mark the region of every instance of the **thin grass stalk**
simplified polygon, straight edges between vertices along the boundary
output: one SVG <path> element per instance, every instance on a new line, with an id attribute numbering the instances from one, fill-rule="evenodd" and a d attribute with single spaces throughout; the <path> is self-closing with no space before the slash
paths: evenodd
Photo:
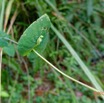
<path id="1" fill-rule="evenodd" d="M 37 55 L 49 65 L 52 67 L 58 72 L 69 79 L 83 86 L 85 86 L 85 87 L 90 89 L 96 92 L 100 93 L 100 91 L 94 88 L 83 83 L 69 76 L 63 72 L 61 71 L 47 60 L 43 57 L 36 51 L 33 49 L 33 52 Z M 103 97 L 102 93 L 101 96 Z"/>

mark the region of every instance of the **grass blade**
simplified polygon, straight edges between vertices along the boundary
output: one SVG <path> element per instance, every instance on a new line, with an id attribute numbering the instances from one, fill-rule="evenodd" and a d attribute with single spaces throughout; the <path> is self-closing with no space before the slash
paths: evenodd
<path id="1" fill-rule="evenodd" d="M 104 91 L 103 90 L 98 83 L 91 72 L 88 68 L 80 58 L 76 52 L 68 42 L 61 34 L 53 25 L 51 27 L 52 29 L 56 34 L 59 38 L 64 44 L 68 50 L 73 56 L 79 64 L 84 72 L 88 77 L 94 86 L 94 87 L 100 91 Z M 104 96 L 101 97 L 104 99 Z"/>
<path id="2" fill-rule="evenodd" d="M 12 4 L 14 0 L 10 0 L 7 5 L 6 10 L 5 16 L 4 27 L 4 32 L 6 29 L 9 18 L 12 7 Z"/>
<path id="3" fill-rule="evenodd" d="M 61 71 L 56 67 L 48 61 L 43 57 L 35 50 L 33 48 L 34 53 L 35 53 L 48 64 L 61 74 L 71 80 L 75 82 L 88 88 L 96 92 L 98 92 L 100 91 L 96 89 L 85 84 L 79 81 L 78 81 L 75 79 L 69 76 Z"/>

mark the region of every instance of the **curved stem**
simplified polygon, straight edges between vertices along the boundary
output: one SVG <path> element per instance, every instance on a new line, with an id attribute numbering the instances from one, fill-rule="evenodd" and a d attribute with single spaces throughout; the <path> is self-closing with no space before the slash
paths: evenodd
<path id="1" fill-rule="evenodd" d="M 94 88 L 83 83 L 69 76 L 61 71 L 47 60 L 38 53 L 38 52 L 34 50 L 32 51 L 36 54 L 43 60 L 57 71 L 64 76 L 75 82 L 88 88 L 96 92 L 100 92 L 100 91 Z"/>
<path id="2" fill-rule="evenodd" d="M 77 83 L 86 87 L 87 88 L 88 88 L 94 91 L 99 93 L 102 97 L 103 99 L 103 95 L 104 95 L 102 91 L 99 90 L 85 84 L 69 76 L 61 71 L 47 60 L 43 57 L 36 51 L 33 49 L 33 52 L 36 54 L 43 60 L 57 71 L 64 76 Z M 5 38 L 8 40 L 17 45 L 18 43 L 17 42 L 12 40 L 8 38 Z"/>

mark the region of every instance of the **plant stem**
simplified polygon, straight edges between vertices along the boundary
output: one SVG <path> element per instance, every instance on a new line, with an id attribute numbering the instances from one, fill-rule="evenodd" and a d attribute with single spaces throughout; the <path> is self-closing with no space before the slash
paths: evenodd
<path id="1" fill-rule="evenodd" d="M 9 41 L 17 45 L 18 43 L 15 41 L 11 39 L 4 37 L 6 38 L 2 38 Z"/>
<path id="2" fill-rule="evenodd" d="M 43 60 L 57 71 L 64 76 L 75 82 L 88 88 L 96 92 L 100 92 L 100 91 L 94 88 L 83 83 L 69 76 L 61 71 L 47 60 L 38 53 L 38 52 L 34 50 L 32 51 L 36 54 Z"/>

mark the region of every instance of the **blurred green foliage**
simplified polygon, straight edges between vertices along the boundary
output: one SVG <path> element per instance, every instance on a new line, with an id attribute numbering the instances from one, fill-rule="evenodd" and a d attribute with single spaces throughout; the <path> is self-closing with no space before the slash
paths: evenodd
<path id="1" fill-rule="evenodd" d="M 13 3 L 6 31 L 7 33 L 10 24 L 13 20 L 12 18 L 16 10 L 18 11 L 15 21 L 12 26 L 12 28 L 10 32 L 10 36 L 13 40 L 18 41 L 24 30 L 34 21 L 43 14 L 47 13 L 51 20 L 51 21 L 55 26 L 63 35 L 68 41 L 76 51 L 80 57 L 91 70 L 95 76 L 96 80 L 101 86 L 104 90 L 104 79 L 103 81 L 104 75 L 104 36 L 104 23 L 103 25 L 104 19 L 104 0 L 15 0 Z M 92 91 L 69 80 L 65 78 L 55 71 L 49 66 L 40 59 L 37 61 L 31 58 L 24 57 L 24 58 L 20 56 L 15 45 L 10 42 L 11 46 L 5 49 L 3 53 L 2 70 L 2 103 L 30 103 L 45 103 L 102 103 L 104 102 L 101 98 L 97 98 Z M 49 32 L 50 39 L 48 45 L 43 54 L 50 62 L 59 68 L 64 72 L 82 82 L 92 86 L 91 82 L 89 80 L 71 54 L 67 50 L 66 48 L 56 35 L 51 29 Z M 6 5 L 10 2 L 7 0 Z M 15 55 L 14 53 L 15 50 Z M 1 1 L 0 4 L 1 5 Z"/>

